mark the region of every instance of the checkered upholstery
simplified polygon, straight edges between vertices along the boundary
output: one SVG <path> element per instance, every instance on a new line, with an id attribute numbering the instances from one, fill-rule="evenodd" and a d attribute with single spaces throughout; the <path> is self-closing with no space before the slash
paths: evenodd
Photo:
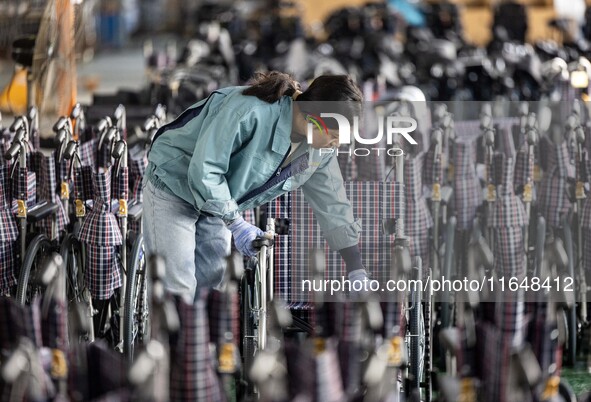
<path id="1" fill-rule="evenodd" d="M 240 327 L 239 323 L 240 319 L 239 312 L 240 308 L 239 303 L 238 293 L 232 293 L 229 297 L 226 293 L 215 290 L 211 290 L 208 295 L 207 307 L 209 327 L 209 336 L 212 342 L 219 344 L 225 341 L 225 333 L 230 330 L 232 331 L 234 344 L 239 346 Z"/>
<path id="2" fill-rule="evenodd" d="M 404 293 L 400 292 L 393 295 L 397 300 L 389 301 L 381 303 L 382 312 L 384 319 L 383 336 L 388 339 L 394 336 L 403 335 L 404 331 L 403 322 L 403 309 L 402 311 Z M 398 332 L 393 331 L 398 327 Z"/>
<path id="3" fill-rule="evenodd" d="M 74 186 L 73 191 L 75 199 L 90 200 L 94 198 L 93 173 L 93 168 L 90 166 L 82 166 L 82 167 L 74 169 Z"/>
<path id="4" fill-rule="evenodd" d="M 336 342 L 329 341 L 325 350 L 317 355 L 315 359 L 316 363 L 316 400 L 321 401 L 342 401 L 346 400 L 341 375 L 338 354 L 336 348 Z"/>
<path id="5" fill-rule="evenodd" d="M 7 294 L 12 286 L 16 285 L 17 280 L 16 273 L 17 262 L 15 254 L 19 232 L 15 217 L 10 210 L 10 194 L 8 194 L 10 169 L 9 165 L 1 164 L 0 167 L 0 295 Z"/>
<path id="6" fill-rule="evenodd" d="M 432 144 L 426 153 L 424 157 L 423 178 L 424 183 L 430 185 L 434 183 L 443 183 L 443 161 L 441 157 L 436 158 L 435 151 L 435 146 L 436 145 Z"/>
<path id="7" fill-rule="evenodd" d="M 571 203 L 566 192 L 567 178 L 574 178 L 574 167 L 570 162 L 568 146 L 566 141 L 559 145 L 555 145 L 546 137 L 542 137 L 540 144 L 540 153 L 544 156 L 541 160 L 542 167 L 544 170 L 544 175 L 539 187 L 539 200 L 540 210 L 550 226 L 556 227 L 560 227 L 562 218 L 568 212 L 571 207 Z"/>
<path id="8" fill-rule="evenodd" d="M 284 344 L 288 376 L 289 398 L 290 401 L 311 401 L 315 400 L 314 395 L 316 376 L 316 367 L 311 345 L 302 346 L 301 341 L 297 341 L 292 339 L 286 338 Z"/>
<path id="9" fill-rule="evenodd" d="M 558 339 L 552 339 L 550 334 L 558 328 L 556 322 L 547 321 L 548 307 L 548 303 L 540 301 L 541 302 L 528 303 L 528 313 L 532 316 L 528 330 L 528 341 L 532 346 L 533 351 L 538 361 L 543 372 L 548 372 L 549 367 L 553 364 L 557 364 L 558 369 L 561 365 L 562 355 L 562 348 L 558 344 Z"/>
<path id="10" fill-rule="evenodd" d="M 286 300 L 291 300 L 291 282 L 292 278 L 291 271 L 291 243 L 289 240 L 289 235 L 278 235 L 275 237 L 274 256 L 274 292 L 277 297 Z M 267 216 L 277 219 L 289 219 L 291 214 L 291 207 L 292 195 L 288 193 L 279 197 L 267 204 Z"/>
<path id="11" fill-rule="evenodd" d="M 385 279 L 389 274 L 388 264 L 390 239 L 381 230 L 383 219 L 395 217 L 401 206 L 396 204 L 394 194 L 397 188 L 403 187 L 393 183 L 359 182 L 347 182 L 345 186 L 346 193 L 352 205 L 354 217 L 362 220 L 363 230 L 361 234 L 359 245 L 362 253 L 362 258 L 364 265 L 372 274 L 375 279 Z M 311 278 L 308 266 L 308 256 L 311 249 L 318 248 L 325 250 L 326 260 L 325 278 L 339 278 L 346 275 L 345 265 L 338 252 L 331 251 L 322 236 L 321 231 L 301 191 L 291 193 L 291 222 L 290 226 L 291 256 L 291 266 L 280 265 L 277 269 L 290 269 L 291 276 L 289 289 L 285 293 L 286 285 L 281 284 L 282 296 L 289 302 L 311 302 L 311 294 L 302 291 L 301 286 L 302 280 Z M 286 274 L 279 273 L 280 279 Z"/>
<path id="12" fill-rule="evenodd" d="M 45 298 L 49 297 L 47 315 L 41 314 L 41 330 L 43 346 L 44 346 L 54 349 L 59 349 L 67 353 L 68 347 L 68 308 L 66 304 L 66 300 L 59 300 L 56 296 L 45 293 L 43 296 L 42 303 L 46 303 Z"/>
<path id="13" fill-rule="evenodd" d="M 112 179 L 112 199 L 122 199 L 129 200 L 129 167 L 120 167 L 118 176 L 115 176 L 115 170 L 113 169 L 111 170 L 113 175 Z"/>
<path id="14" fill-rule="evenodd" d="M 141 157 L 129 158 L 129 176 L 130 200 L 139 202 L 143 202 L 143 197 L 141 185 L 142 185 L 142 180 L 146 171 L 148 162 L 147 156 L 144 153 Z"/>
<path id="15" fill-rule="evenodd" d="M 75 401 L 91 401 L 104 400 L 121 402 L 127 399 L 114 399 L 118 392 L 125 391 L 127 379 L 127 363 L 122 354 L 110 348 L 105 341 L 99 339 L 94 342 L 78 345 L 69 356 L 68 367 L 68 384 L 67 389 L 70 400 Z"/>
<path id="16" fill-rule="evenodd" d="M 430 227 L 433 227 L 433 221 L 425 198 L 423 195 L 423 184 L 422 182 L 424 153 L 418 155 L 414 158 L 405 160 L 404 172 L 406 189 L 405 194 L 406 195 L 405 232 L 410 238 L 410 248 L 411 256 L 420 256 L 423 262 L 423 266 L 429 266 L 430 257 L 429 234 Z"/>
<path id="17" fill-rule="evenodd" d="M 1 150 L 3 155 L 7 152 L 10 147 L 12 138 L 13 136 L 9 129 L 7 128 L 0 128 L 0 152 Z"/>
<path id="18" fill-rule="evenodd" d="M 482 196 L 481 187 L 475 171 L 476 153 L 476 140 L 464 141 L 456 140 L 454 147 L 454 173 L 453 192 L 455 207 L 457 218 L 457 228 L 460 230 L 466 230 L 470 229 L 476 215 L 476 210 L 482 203 Z"/>
<path id="19" fill-rule="evenodd" d="M 107 299 L 111 297 L 115 289 L 121 286 L 120 262 L 117 257 L 116 246 L 122 245 L 122 236 L 115 215 L 111 212 L 109 207 L 111 199 L 111 170 L 108 169 L 94 176 L 94 185 L 95 195 L 93 208 L 88 212 L 84 221 L 80 228 L 79 239 L 86 244 L 87 260 L 87 269 L 85 273 L 86 284 L 95 299 Z"/>
<path id="20" fill-rule="evenodd" d="M 209 348 L 209 335 L 207 314 L 204 301 L 199 299 L 195 304 L 190 304 L 180 301 L 178 307 L 181 326 L 177 339 L 172 342 L 171 349 L 170 397 L 172 401 L 189 401 L 218 402 L 224 400 L 220 385 L 217 377 Z"/>
<path id="21" fill-rule="evenodd" d="M 95 154 L 97 158 L 97 167 L 100 168 L 106 168 L 112 165 L 113 159 L 111 155 L 111 147 L 106 145 L 109 145 L 103 142 L 101 150 L 98 149 L 98 143 L 97 145 L 96 152 Z"/>
<path id="22" fill-rule="evenodd" d="M 90 166 L 94 169 L 97 165 L 96 157 L 98 150 L 98 139 L 92 139 L 89 141 L 81 143 L 79 148 L 79 152 L 82 166 Z"/>
<path id="23" fill-rule="evenodd" d="M 497 130 L 495 134 L 495 146 L 497 151 L 509 157 L 515 157 L 516 151 L 512 131 L 513 125 L 502 125 L 497 127 Z"/>
<path id="24" fill-rule="evenodd" d="M 486 307 L 484 317 L 488 319 L 478 324 L 483 334 L 481 347 L 482 353 L 482 377 L 487 400 L 507 400 L 509 365 L 511 349 L 520 346 L 524 340 L 526 326 L 524 296 L 522 292 L 498 293 L 494 295 L 496 303 L 485 303 Z M 494 265 L 497 276 L 524 278 L 526 271 L 522 228 L 527 224 L 527 219 L 522 201 L 514 194 L 514 158 L 498 153 L 494 155 L 492 171 L 497 191 L 497 198 L 493 204 L 489 226 L 494 228 Z"/>
<path id="25" fill-rule="evenodd" d="M 477 323 L 478 329 L 478 348 L 481 353 L 477 353 L 479 366 L 481 373 L 480 377 L 483 388 L 480 394 L 482 399 L 478 399 L 486 402 L 501 402 L 508 401 L 510 393 L 508 388 L 510 371 L 510 358 L 513 346 L 509 338 L 503 334 L 501 330 L 490 323 L 486 322 Z"/>
<path id="26" fill-rule="evenodd" d="M 527 183 L 529 178 L 533 181 L 534 163 L 534 155 L 529 155 L 526 144 L 517 152 L 516 158 L 514 180 L 515 188 L 519 188 Z"/>
<path id="27" fill-rule="evenodd" d="M 585 272 L 591 273 L 591 195 L 587 195 L 587 198 L 583 206 L 581 220 L 581 224 L 583 228 L 584 236 L 585 241 L 584 241 L 583 264 L 585 268 Z"/>
<path id="28" fill-rule="evenodd" d="M 61 201 L 60 196 L 57 192 L 56 164 L 54 155 L 46 156 L 39 152 L 33 154 L 36 161 L 36 174 L 39 179 L 37 182 L 37 198 L 41 201 L 45 201 L 57 204 L 58 208 L 55 218 L 57 234 L 63 231 L 68 223 L 68 217 Z M 51 238 L 51 229 L 53 217 L 51 216 L 37 223 L 37 228 Z"/>
<path id="29" fill-rule="evenodd" d="M 505 157 L 503 154 L 496 154 L 494 158 L 494 172 L 497 194 L 497 198 L 493 205 L 492 219 L 490 223 L 491 227 L 500 228 L 514 227 L 521 228 L 528 224 L 524 206 L 522 202 L 514 193 L 513 183 L 514 159 Z"/>
<path id="30" fill-rule="evenodd" d="M 29 209 L 37 204 L 37 200 L 36 188 L 37 184 L 37 178 L 35 172 L 29 171 L 25 168 L 18 167 L 16 170 L 12 179 L 13 191 L 13 210 L 16 211 L 16 199 L 25 200 Z"/>
<path id="31" fill-rule="evenodd" d="M 0 297 L 0 326 L 3 330 L 0 333 L 0 350 L 6 350 L 14 348 L 18 343 L 21 337 L 29 338 L 37 347 L 41 347 L 42 343 L 41 332 L 40 309 L 39 299 L 37 299 L 29 305 L 25 306 L 18 304 L 14 298 L 4 297 Z"/>

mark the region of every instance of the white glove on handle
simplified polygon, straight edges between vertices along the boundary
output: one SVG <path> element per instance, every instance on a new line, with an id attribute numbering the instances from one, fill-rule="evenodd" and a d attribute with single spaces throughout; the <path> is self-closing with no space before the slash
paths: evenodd
<path id="1" fill-rule="evenodd" d="M 235 245 L 238 251 L 245 256 L 250 257 L 256 255 L 257 251 L 253 246 L 253 241 L 258 237 L 262 237 L 266 234 L 261 229 L 247 222 L 241 217 L 239 217 L 226 226 L 232 233 Z"/>

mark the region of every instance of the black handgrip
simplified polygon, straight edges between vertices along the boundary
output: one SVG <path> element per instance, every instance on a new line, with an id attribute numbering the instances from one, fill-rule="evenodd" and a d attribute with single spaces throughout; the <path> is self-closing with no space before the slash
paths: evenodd
<path id="1" fill-rule="evenodd" d="M 13 143 L 6 153 L 5 153 L 4 157 L 6 160 L 10 160 L 15 159 L 19 152 L 21 148 L 21 144 L 19 143 Z"/>
<path id="2" fill-rule="evenodd" d="M 126 145 L 125 141 L 121 140 L 116 142 L 113 148 L 112 154 L 111 156 L 116 159 L 120 158 L 124 155 L 125 151 Z"/>
<path id="3" fill-rule="evenodd" d="M 69 119 L 65 116 L 63 116 L 58 119 L 58 120 L 54 125 L 52 129 L 53 131 L 57 133 L 61 130 L 65 128 L 68 120 Z"/>
<path id="4" fill-rule="evenodd" d="M 263 246 L 272 247 L 274 244 L 274 239 L 270 239 L 263 237 L 259 237 L 254 240 L 253 240 L 252 244 L 255 249 L 259 249 L 263 247 Z"/>
<path id="5" fill-rule="evenodd" d="M 76 141 L 70 141 L 67 145 L 63 155 L 63 158 L 67 160 L 71 160 L 73 157 L 76 151 L 77 145 L 78 145 Z"/>

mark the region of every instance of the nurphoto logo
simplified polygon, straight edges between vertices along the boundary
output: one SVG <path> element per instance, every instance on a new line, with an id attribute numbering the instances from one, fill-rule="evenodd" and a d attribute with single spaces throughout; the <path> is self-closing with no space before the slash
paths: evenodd
<path id="1" fill-rule="evenodd" d="M 402 139 L 412 145 L 418 145 L 416 141 L 410 134 L 417 129 L 417 122 L 413 117 L 377 115 L 377 131 L 374 138 L 364 138 L 359 133 L 359 116 L 354 116 L 352 126 L 346 117 L 337 113 L 320 113 L 320 116 L 308 114 L 307 118 L 308 122 L 307 129 L 307 140 L 310 145 L 313 141 L 313 131 L 315 127 L 322 133 L 329 135 L 328 126 L 323 119 L 330 118 L 335 119 L 337 123 L 339 132 L 339 145 L 351 145 L 354 139 L 354 146 L 346 150 L 330 148 L 321 148 L 319 153 L 324 154 L 335 153 L 340 154 L 344 153 L 357 156 L 368 156 L 372 152 L 385 152 L 390 156 L 402 156 L 404 153 L 402 149 L 398 147 L 392 147 L 399 144 Z M 358 143 L 364 146 L 381 144 L 385 134 L 387 147 L 357 147 Z"/>

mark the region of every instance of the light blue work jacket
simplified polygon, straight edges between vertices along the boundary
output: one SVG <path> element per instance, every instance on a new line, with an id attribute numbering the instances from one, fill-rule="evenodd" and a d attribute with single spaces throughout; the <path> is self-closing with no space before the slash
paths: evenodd
<path id="1" fill-rule="evenodd" d="M 281 171 L 280 167 L 291 149 L 292 107 L 292 97 L 285 96 L 275 103 L 270 104 L 255 97 L 242 95 L 243 87 L 231 87 L 214 91 L 208 98 L 193 105 L 171 123 L 162 127 L 157 134 L 149 154 L 149 164 L 146 176 L 156 187 L 164 189 L 193 205 L 198 211 L 222 218 L 227 221 L 236 218 L 241 211 L 262 205 L 285 193 L 301 187 L 305 198 L 312 208 L 327 241 L 334 251 L 358 244 L 361 222 L 354 219 L 352 209 L 346 195 L 341 174 L 335 153 L 321 152 L 304 143 L 299 146 L 291 160 L 308 152 L 308 168 L 262 191 L 256 191 Z"/>

